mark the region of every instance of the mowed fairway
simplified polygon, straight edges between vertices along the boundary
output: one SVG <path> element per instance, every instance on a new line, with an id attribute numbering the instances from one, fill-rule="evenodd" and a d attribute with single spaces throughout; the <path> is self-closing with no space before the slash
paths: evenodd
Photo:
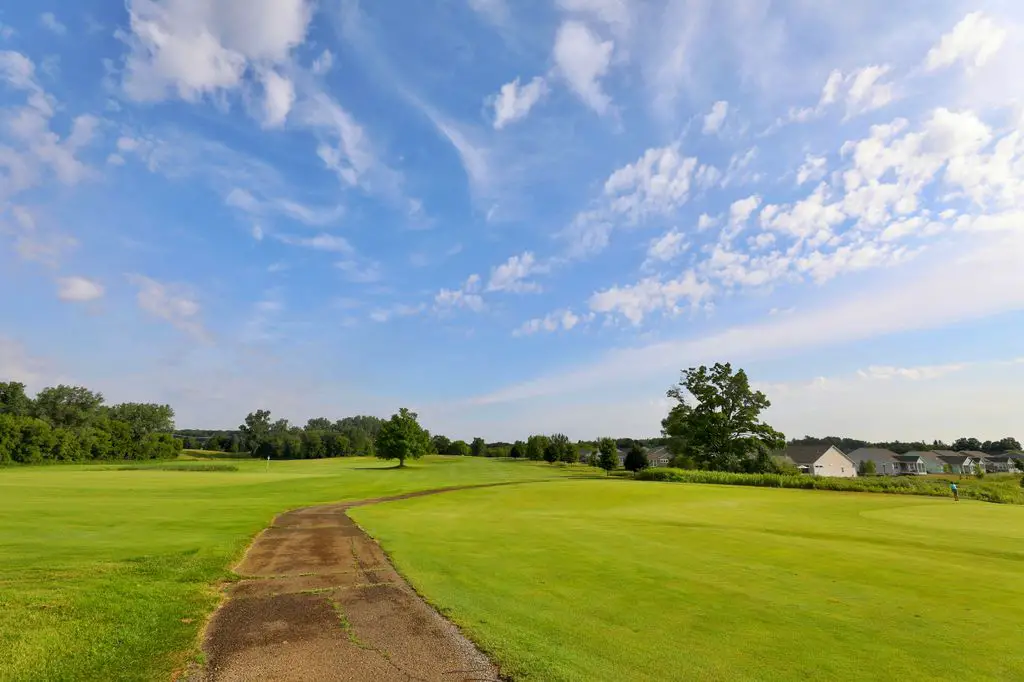
<path id="1" fill-rule="evenodd" d="M 279 513 L 292 508 L 335 501 L 354 500 L 448 486 L 547 478 L 565 474 L 544 464 L 498 462 L 468 458 L 428 458 L 400 471 L 376 460 L 354 459 L 270 463 L 248 460 L 232 461 L 241 471 L 121 471 L 95 466 L 58 466 L 0 470 L 0 680 L 167 680 L 171 672 L 185 665 L 197 642 L 198 631 L 219 598 L 209 586 L 230 576 L 229 568 L 251 538 Z"/>
<path id="2" fill-rule="evenodd" d="M 418 590 L 458 624 L 518 680 L 1024 680 L 1024 507 L 904 496 L 593 480 L 581 480 L 452 493 L 355 509 L 350 515 L 379 540 Z"/>

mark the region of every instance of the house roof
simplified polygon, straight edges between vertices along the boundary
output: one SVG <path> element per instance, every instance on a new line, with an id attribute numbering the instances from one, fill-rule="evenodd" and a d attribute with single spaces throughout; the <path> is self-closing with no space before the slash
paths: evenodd
<path id="1" fill-rule="evenodd" d="M 939 455 L 938 459 L 947 464 L 952 464 L 960 465 L 971 458 L 963 453 L 955 453 L 951 455 Z"/>
<path id="2" fill-rule="evenodd" d="M 788 457 L 795 463 L 799 465 L 809 465 L 815 462 L 831 448 L 835 447 L 828 444 L 819 444 L 817 445 L 787 445 L 783 454 Z M 841 453 L 842 451 L 837 448 L 835 449 Z"/>
<path id="3" fill-rule="evenodd" d="M 895 455 L 895 459 L 901 462 L 916 462 L 923 459 L 919 453 L 915 452 L 910 452 L 905 454 L 899 454 Z"/>
<path id="4" fill-rule="evenodd" d="M 890 450 L 883 448 L 859 448 L 847 454 L 848 458 L 857 463 L 867 460 L 878 462 L 886 462 L 895 460 L 896 454 Z"/>
<path id="5" fill-rule="evenodd" d="M 933 450 L 934 454 L 941 457 L 946 456 L 977 456 L 973 453 L 967 452 L 962 452 L 950 450 Z M 979 455 L 982 453 L 976 453 Z"/>
<path id="6" fill-rule="evenodd" d="M 958 453 L 955 453 L 968 456 L 978 459 L 984 459 L 987 455 L 980 451 L 962 451 Z"/>

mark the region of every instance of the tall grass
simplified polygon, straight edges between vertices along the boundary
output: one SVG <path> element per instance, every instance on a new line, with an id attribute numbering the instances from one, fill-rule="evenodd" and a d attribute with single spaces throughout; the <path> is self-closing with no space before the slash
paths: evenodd
<path id="1" fill-rule="evenodd" d="M 1018 483 L 1016 477 L 1002 477 L 988 480 L 922 477 L 891 477 L 883 476 L 848 478 L 835 478 L 779 474 L 751 474 L 666 468 L 656 468 L 638 472 L 636 480 L 688 483 L 807 489 L 917 495 L 943 497 L 950 496 L 949 482 L 957 482 L 961 497 L 989 502 L 1005 504 L 1024 504 L 1024 491 Z"/>

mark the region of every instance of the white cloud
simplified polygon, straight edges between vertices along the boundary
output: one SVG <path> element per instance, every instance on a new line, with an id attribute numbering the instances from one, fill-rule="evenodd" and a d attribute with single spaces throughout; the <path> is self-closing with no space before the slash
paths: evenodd
<path id="1" fill-rule="evenodd" d="M 481 282 L 479 275 L 475 274 L 469 276 L 461 288 L 455 290 L 441 289 L 435 297 L 434 302 L 434 309 L 439 312 L 443 312 L 458 308 L 464 308 L 474 312 L 482 312 L 485 307 L 483 299 L 480 294 Z"/>
<path id="2" fill-rule="evenodd" d="M 629 32 L 632 22 L 632 18 L 628 0 L 557 0 L 557 4 L 563 11 L 580 14 L 604 23 L 618 36 L 625 37 Z"/>
<path id="3" fill-rule="evenodd" d="M 613 41 L 602 41 L 583 23 L 573 20 L 567 20 L 560 26 L 557 33 L 553 50 L 553 57 L 560 73 L 577 96 L 597 113 L 602 115 L 608 112 L 611 106 L 611 99 L 603 90 L 600 80 L 607 72 L 610 66 L 613 47 Z"/>
<path id="4" fill-rule="evenodd" d="M 360 262 L 359 260 L 350 258 L 335 263 L 335 267 L 343 273 L 347 280 L 354 283 L 368 284 L 379 282 L 383 277 L 383 273 L 377 263 L 373 262 Z"/>
<path id="5" fill-rule="evenodd" d="M 682 156 L 677 144 L 665 147 L 648 149 L 638 160 L 615 171 L 605 182 L 604 192 L 614 213 L 625 214 L 635 221 L 651 214 L 667 214 L 685 203 L 689 198 L 694 172 L 698 162 L 696 158 Z"/>
<path id="6" fill-rule="evenodd" d="M 1007 36 L 1006 29 L 998 25 L 994 20 L 980 12 L 974 12 L 966 15 L 949 33 L 942 36 L 938 44 L 930 50 L 926 58 L 926 69 L 934 70 L 950 66 L 960 60 L 969 68 L 981 67 L 1001 48 Z"/>
<path id="7" fill-rule="evenodd" d="M 817 157 L 807 153 L 804 162 L 798 170 L 796 180 L 798 185 L 802 185 L 810 181 L 817 181 L 823 178 L 827 170 L 827 161 L 825 157 L 821 156 Z"/>
<path id="8" fill-rule="evenodd" d="M 138 289 L 137 303 L 142 310 L 153 316 L 166 321 L 175 327 L 199 341 L 207 342 L 211 339 L 200 319 L 201 308 L 193 293 L 184 286 L 167 284 L 138 274 L 128 276 L 129 281 Z"/>
<path id="9" fill-rule="evenodd" d="M 325 48 L 318 57 L 313 62 L 311 66 L 311 71 L 317 75 L 323 75 L 330 71 L 334 62 L 334 57 L 332 52 Z"/>
<path id="10" fill-rule="evenodd" d="M 519 78 L 502 86 L 498 95 L 490 99 L 494 109 L 494 120 L 493 125 L 496 130 L 500 130 L 510 123 L 526 117 L 531 109 L 547 93 L 547 84 L 543 77 L 535 77 L 529 83 L 521 86 Z"/>
<path id="11" fill-rule="evenodd" d="M 535 334 L 539 332 L 554 332 L 560 329 L 567 331 L 572 330 L 581 322 L 586 320 L 567 309 L 550 313 L 542 318 L 535 318 L 527 321 L 513 332 L 513 336 L 526 336 Z"/>
<path id="12" fill-rule="evenodd" d="M 544 267 L 537 262 L 533 253 L 525 252 L 520 255 L 512 256 L 504 263 L 492 269 L 487 288 L 487 292 L 533 293 L 541 291 L 540 284 L 526 280 L 532 275 L 545 271 Z"/>
<path id="13" fill-rule="evenodd" d="M 708 283 L 699 280 L 693 271 L 688 271 L 679 278 L 666 281 L 656 277 L 648 277 L 635 284 L 621 287 L 617 286 L 593 294 L 590 298 L 588 304 L 591 311 L 612 316 L 620 315 L 635 326 L 639 325 L 647 314 L 662 311 L 675 315 L 683 310 L 680 304 L 684 301 L 688 302 L 690 308 L 694 308 L 711 295 L 712 289 Z"/>
<path id="14" fill-rule="evenodd" d="M 295 89 L 293 83 L 287 78 L 272 70 L 268 70 L 263 75 L 264 98 L 263 113 L 263 126 L 270 128 L 279 127 L 284 124 L 295 101 Z"/>
<path id="15" fill-rule="evenodd" d="M 746 224 L 750 217 L 762 203 L 761 197 L 757 195 L 753 195 L 746 198 L 733 202 L 730 207 L 730 224 L 734 227 L 740 227 Z"/>
<path id="16" fill-rule="evenodd" d="M 58 35 L 65 35 L 67 31 L 67 27 L 57 19 L 53 12 L 46 12 L 40 15 L 40 22 L 43 27 L 52 32 Z"/>
<path id="17" fill-rule="evenodd" d="M 660 237 L 653 240 L 649 243 L 644 267 L 657 263 L 665 263 L 673 261 L 686 252 L 689 246 L 684 233 L 676 229 L 672 229 Z"/>
<path id="18" fill-rule="evenodd" d="M 723 124 L 728 113 L 729 105 L 727 101 L 721 100 L 714 103 L 709 113 L 704 117 L 702 131 L 705 134 L 713 134 L 718 132 Z"/>
<path id="19" fill-rule="evenodd" d="M 1024 275 L 1016 255 L 1024 251 L 1024 233 L 1010 230 L 988 234 L 990 238 L 955 244 L 935 256 L 945 267 L 937 268 L 930 263 L 886 273 L 845 296 L 831 299 L 821 305 L 765 321 L 737 326 L 688 338 L 609 352 L 594 362 L 519 384 L 474 399 L 477 404 L 501 403 L 608 386 L 614 383 L 668 375 L 682 367 L 726 357 L 737 363 L 772 357 L 786 357 L 809 349 L 851 343 L 906 331 L 932 329 L 1024 308 Z M 986 277 L 966 279 L 948 276 L 951 271 L 986 272 Z"/>
<path id="20" fill-rule="evenodd" d="M 325 140 L 318 146 L 317 153 L 327 168 L 335 172 L 345 184 L 355 186 L 364 181 L 377 162 L 368 138 L 362 127 L 358 123 L 345 109 L 324 93 L 318 93 L 299 104 L 295 113 L 301 123 L 323 133 Z"/>
<path id="21" fill-rule="evenodd" d="M 719 223 L 719 219 L 711 216 L 703 212 L 698 219 L 697 227 L 698 231 L 704 231 L 713 227 Z"/>
<path id="22" fill-rule="evenodd" d="M 58 279 L 58 296 L 61 300 L 71 302 L 88 302 L 101 298 L 104 294 L 104 287 L 98 283 L 92 280 L 77 276 L 72 276 Z"/>
<path id="23" fill-rule="evenodd" d="M 380 308 L 376 309 L 370 313 L 370 319 L 375 322 L 381 323 L 386 322 L 397 317 L 406 317 L 416 315 L 424 311 L 426 307 L 422 304 L 416 305 L 398 304 L 388 308 Z"/>
<path id="24" fill-rule="evenodd" d="M 193 0 L 128 0 L 130 52 L 125 63 L 123 84 L 127 95 L 135 100 L 161 100 L 173 95 L 191 101 L 239 87 L 248 68 L 255 65 L 271 66 L 285 62 L 293 49 L 304 41 L 313 6 L 306 0 L 214 0 L 198 3 Z"/>
<path id="25" fill-rule="evenodd" d="M 870 366 L 865 370 L 858 370 L 858 376 L 866 379 L 881 380 L 901 379 L 913 381 L 934 380 L 955 372 L 959 372 L 969 367 L 967 363 L 957 363 L 943 365 L 921 366 L 906 368 L 887 366 Z"/>
<path id="26" fill-rule="evenodd" d="M 350 243 L 343 237 L 326 233 L 322 233 L 312 237 L 304 238 L 289 236 L 282 236 L 278 238 L 285 243 L 298 246 L 301 246 L 321 251 L 346 254 L 354 253 L 354 250 Z"/>
<path id="27" fill-rule="evenodd" d="M 0 335 L 0 377 L 4 377 L 4 381 L 16 381 L 24 383 L 28 386 L 29 390 L 42 388 L 44 384 L 53 381 L 55 372 L 49 363 L 38 357 L 31 355 L 26 349 L 23 344 L 14 339 Z"/>

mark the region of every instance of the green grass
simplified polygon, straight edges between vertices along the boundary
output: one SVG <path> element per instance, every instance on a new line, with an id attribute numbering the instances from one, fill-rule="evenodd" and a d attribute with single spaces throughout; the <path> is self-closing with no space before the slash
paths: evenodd
<path id="1" fill-rule="evenodd" d="M 375 460 L 355 459 L 270 463 L 254 460 L 231 460 L 234 471 L 209 470 L 217 464 L 155 462 L 133 464 L 128 470 L 90 465 L 10 468 L 0 471 L 0 680 L 165 680 L 196 654 L 197 633 L 219 599 L 213 584 L 232 577 L 229 569 L 253 536 L 283 510 L 306 505 L 381 496 L 445 486 L 534 479 L 565 475 L 566 470 L 529 463 L 512 464 L 466 458 L 430 458 L 401 470 Z"/>
<path id="2" fill-rule="evenodd" d="M 460 625 L 518 680 L 1024 680 L 1024 643 L 1020 636 L 1024 610 L 1024 511 L 1022 507 L 909 496 L 590 479 L 455 493 L 354 509 L 352 515 L 380 541 L 420 592 Z"/>

